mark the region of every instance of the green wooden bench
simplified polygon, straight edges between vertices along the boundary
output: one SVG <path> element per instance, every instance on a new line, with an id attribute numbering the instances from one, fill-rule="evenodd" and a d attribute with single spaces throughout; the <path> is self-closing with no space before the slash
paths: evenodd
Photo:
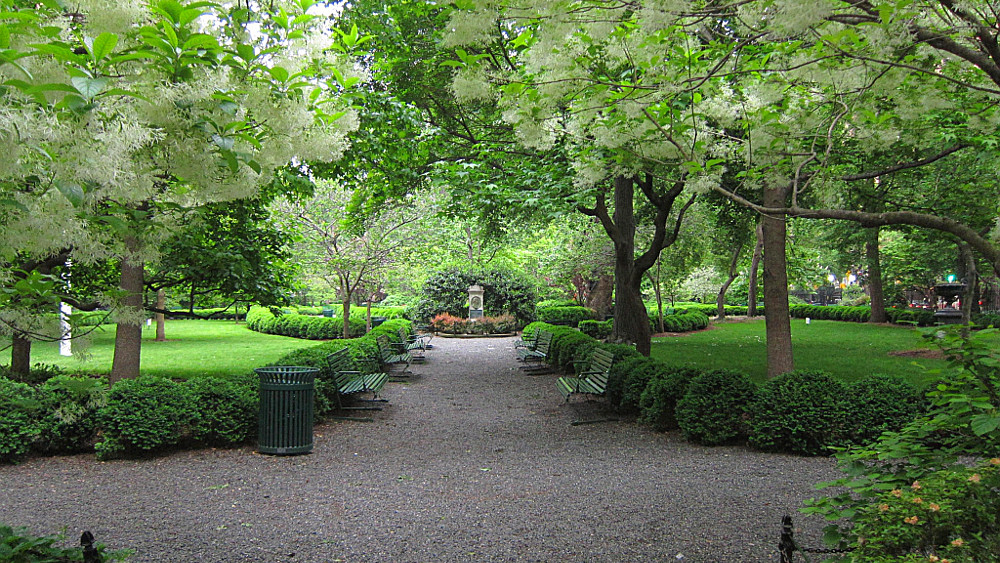
<path id="1" fill-rule="evenodd" d="M 592 353 L 589 361 L 575 376 L 564 376 L 557 379 L 557 387 L 567 403 L 573 394 L 580 394 L 596 396 L 604 396 L 607 389 L 609 374 L 614 358 L 613 353 L 597 347 Z M 574 426 L 584 424 L 615 421 L 615 417 L 590 420 L 576 420 L 570 423 Z"/>
<path id="2" fill-rule="evenodd" d="M 523 348 L 534 349 L 535 345 L 536 345 L 539 331 L 537 330 L 532 333 L 527 333 L 529 334 L 522 333 L 522 337 L 515 342 L 515 349 L 519 349 Z"/>
<path id="3" fill-rule="evenodd" d="M 376 339 L 381 366 L 387 371 L 394 365 L 403 365 L 403 369 L 393 377 L 406 377 L 406 373 L 412 360 L 412 355 L 405 348 L 405 343 L 398 343 L 391 341 L 387 335 L 383 334 L 379 334 Z"/>
<path id="4" fill-rule="evenodd" d="M 599 396 L 603 396 L 606 392 L 608 381 L 608 375 L 613 362 L 613 353 L 601 348 L 594 348 L 589 363 L 574 376 L 564 376 L 557 379 L 557 386 L 566 401 L 574 394 L 585 394 Z"/>
<path id="5" fill-rule="evenodd" d="M 345 406 L 341 398 L 370 392 L 373 396 L 369 399 L 357 399 L 364 402 L 388 402 L 378 396 L 388 379 L 388 375 L 384 373 L 371 373 L 365 374 L 353 369 L 354 363 L 346 347 L 327 355 L 326 360 L 328 368 L 333 375 L 333 380 L 337 388 L 336 402 L 338 411 L 353 410 L 383 410 L 377 406 Z M 344 417 L 331 417 L 340 420 L 372 421 L 372 418 Z"/>
<path id="6" fill-rule="evenodd" d="M 516 349 L 518 360 L 527 362 L 532 361 L 543 361 L 547 358 L 553 337 L 553 333 L 546 331 L 539 331 L 536 336 L 533 346 L 527 346 Z"/>
<path id="7" fill-rule="evenodd" d="M 397 332 L 405 350 L 412 355 L 412 362 L 417 363 L 422 363 L 425 359 L 425 353 L 429 340 L 428 336 L 420 335 L 409 335 L 404 327 L 400 327 Z"/>

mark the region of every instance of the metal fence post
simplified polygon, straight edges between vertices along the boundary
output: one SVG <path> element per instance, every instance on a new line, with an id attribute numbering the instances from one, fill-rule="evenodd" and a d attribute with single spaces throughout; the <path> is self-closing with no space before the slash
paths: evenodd
<path id="1" fill-rule="evenodd" d="M 793 536 L 793 528 L 791 516 L 787 515 L 782 518 L 782 527 L 779 545 L 779 563 L 792 563 L 795 546 Z"/>

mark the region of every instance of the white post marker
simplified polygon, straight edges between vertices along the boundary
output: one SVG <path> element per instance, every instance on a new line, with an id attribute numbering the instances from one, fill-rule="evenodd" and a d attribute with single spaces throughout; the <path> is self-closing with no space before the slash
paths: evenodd
<path id="1" fill-rule="evenodd" d="M 805 324 L 808 325 L 810 324 L 811 319 L 808 317 L 806 317 L 805 320 Z"/>
<path id="2" fill-rule="evenodd" d="M 61 356 L 72 356 L 71 326 L 69 320 L 72 310 L 72 306 L 62 301 L 59 308 L 60 312 L 60 333 L 59 352 Z"/>

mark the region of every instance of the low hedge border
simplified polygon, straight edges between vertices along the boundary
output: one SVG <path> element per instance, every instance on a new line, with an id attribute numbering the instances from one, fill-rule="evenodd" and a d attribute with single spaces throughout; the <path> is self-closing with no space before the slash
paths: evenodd
<path id="1" fill-rule="evenodd" d="M 99 459 L 141 455 L 184 448 L 236 446 L 256 439 L 259 396 L 259 379 L 253 372 L 225 378 L 205 377 L 176 382 L 167 378 L 147 376 L 119 381 L 109 388 L 106 379 L 81 376 L 55 375 L 40 385 L 30 385 L 0 377 L 0 462 L 14 462 L 30 453 L 49 455 L 95 451 Z M 336 387 L 326 365 L 326 355 L 344 347 L 349 348 L 356 370 L 368 373 L 379 368 L 376 336 L 383 333 L 398 342 L 400 329 L 412 333 L 411 321 L 397 319 L 387 321 L 361 338 L 336 340 L 289 353 L 270 365 L 293 365 L 317 367 L 315 409 L 317 420 L 331 413 L 336 403 Z"/>
<path id="2" fill-rule="evenodd" d="M 638 420 L 658 430 L 681 429 L 687 440 L 707 446 L 743 440 L 758 449 L 804 455 L 828 454 L 833 447 L 870 443 L 884 431 L 898 429 L 924 412 L 926 403 L 920 391 L 906 382 L 876 373 L 847 386 L 821 372 L 795 372 L 770 380 L 760 387 L 752 383 L 745 374 L 734 370 L 705 371 L 683 366 L 676 366 L 640 355 L 630 346 L 603 343 L 579 330 L 536 321 L 525 327 L 524 333 L 529 336 L 543 330 L 554 334 L 547 363 L 571 373 L 573 360 L 586 358 L 597 347 L 614 350 L 615 359 L 609 374 L 606 398 L 613 408 L 624 414 L 637 414 Z"/>

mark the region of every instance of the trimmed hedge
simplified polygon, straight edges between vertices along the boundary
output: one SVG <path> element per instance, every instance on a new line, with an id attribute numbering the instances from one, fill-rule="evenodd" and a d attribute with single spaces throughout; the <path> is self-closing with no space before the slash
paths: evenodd
<path id="1" fill-rule="evenodd" d="M 871 317 L 871 308 L 867 306 L 825 306 L 802 304 L 792 304 L 790 308 L 790 315 L 794 318 L 810 318 L 820 320 L 834 320 L 856 322 L 868 322 Z M 931 326 L 935 323 L 934 310 L 918 308 L 886 308 L 886 316 L 890 323 L 899 324 L 911 324 L 919 326 Z"/>
<path id="2" fill-rule="evenodd" d="M 247 314 L 246 320 L 248 329 L 259 332 L 312 340 L 326 340 L 340 338 L 343 332 L 343 319 L 304 315 L 299 314 L 291 310 L 287 312 L 281 311 L 276 315 L 272 309 L 258 306 L 253 306 Z M 365 334 L 366 324 L 364 317 L 356 317 L 352 315 L 348 318 L 350 334 L 355 337 Z"/>
<path id="3" fill-rule="evenodd" d="M 867 445 L 873 442 L 887 431 L 897 431 L 926 410 L 928 405 L 925 397 L 915 386 L 898 378 L 880 374 L 875 374 L 847 385 L 847 401 L 849 406 L 850 424 L 848 438 L 854 444 Z"/>
<path id="4" fill-rule="evenodd" d="M 583 321 L 596 320 L 596 311 L 582 306 L 560 306 L 558 307 L 540 307 L 536 308 L 536 318 L 538 321 L 555 324 L 564 324 L 568 326 L 576 327 Z"/>
<path id="5" fill-rule="evenodd" d="M 678 403 L 675 412 L 678 424 L 686 440 L 705 445 L 717 445 L 747 437 L 746 421 L 749 407 L 757 393 L 757 388 L 744 373 L 732 370 L 714 370 L 697 375 L 689 384 L 685 394 Z"/>
<path id="6" fill-rule="evenodd" d="M 395 319 L 387 321 L 364 336 L 357 338 L 335 340 L 291 352 L 275 361 L 272 365 L 291 365 L 319 368 L 316 378 L 316 401 L 314 407 L 315 415 L 319 418 L 331 413 L 336 403 L 336 387 L 333 382 L 333 375 L 330 371 L 326 359 L 328 355 L 343 348 L 347 347 L 354 364 L 352 369 L 366 373 L 371 373 L 379 369 L 378 347 L 376 341 L 377 335 L 384 334 L 394 341 L 399 342 L 398 329 L 403 328 L 408 334 L 412 334 L 412 323 L 404 319 Z"/>
<path id="7" fill-rule="evenodd" d="M 841 446 L 846 444 L 848 435 L 848 415 L 850 408 L 845 385 L 822 371 L 794 371 L 764 382 L 750 407 L 749 442 L 751 446 L 764 451 L 785 451 L 805 455 L 817 455 L 827 453 L 830 446 Z"/>
<path id="8" fill-rule="evenodd" d="M 28 452 L 32 442 L 39 432 L 38 423 L 42 415 L 41 405 L 36 389 L 24 383 L 15 382 L 5 379 L 0 379 L 0 462 L 8 462 L 17 460 Z"/>
<path id="9" fill-rule="evenodd" d="M 613 320 L 609 320 L 604 321 L 590 320 L 580 321 L 578 325 L 579 330 L 591 337 L 600 340 L 605 339 L 611 336 L 613 327 Z"/>
<path id="10" fill-rule="evenodd" d="M 702 371 L 694 368 L 672 367 L 661 364 L 641 394 L 639 404 L 641 415 L 639 420 L 652 426 L 655 430 L 662 431 L 670 430 L 679 428 L 676 416 L 676 406 L 686 393 L 688 386 L 693 379 L 701 375 Z"/>

